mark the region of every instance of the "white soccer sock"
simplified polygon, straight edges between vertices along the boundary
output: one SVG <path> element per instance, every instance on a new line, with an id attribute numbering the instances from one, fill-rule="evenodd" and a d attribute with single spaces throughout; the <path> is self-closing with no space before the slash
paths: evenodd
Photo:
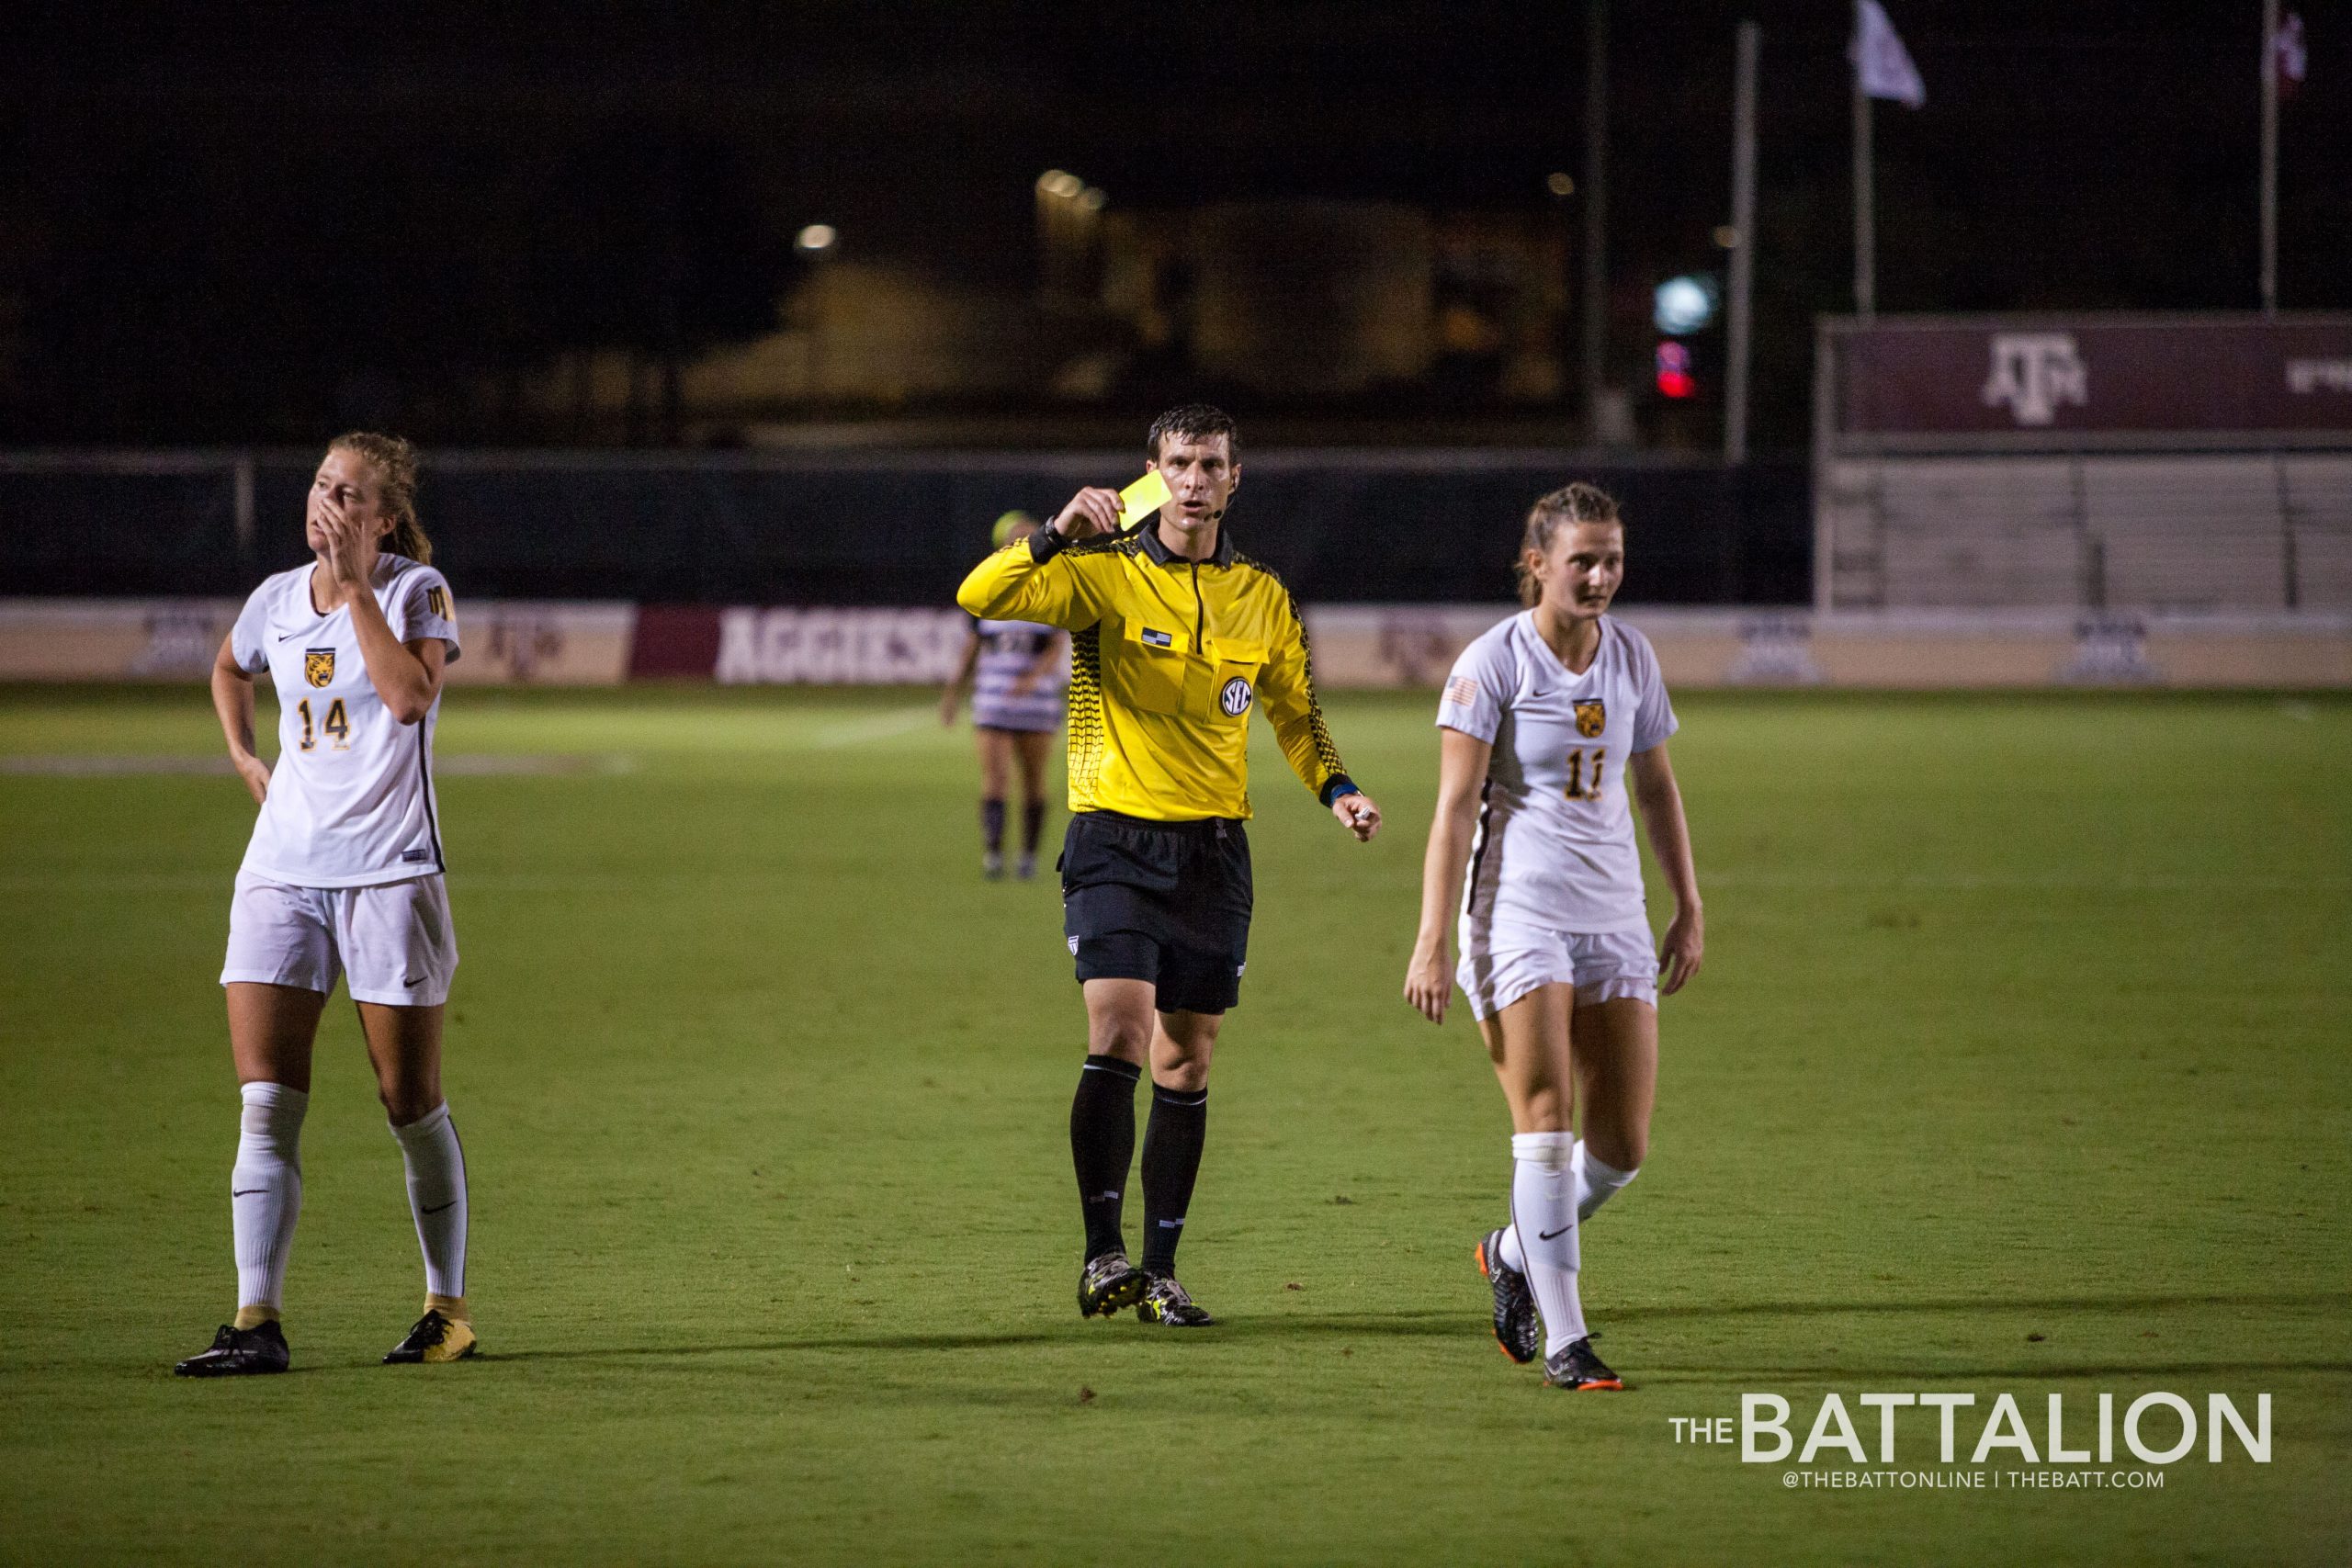
<path id="1" fill-rule="evenodd" d="M 1545 1355 L 1555 1353 L 1588 1333 L 1577 1291 L 1580 1258 L 1575 1181 L 1572 1168 L 1574 1136 L 1566 1131 L 1515 1134 L 1511 1142 L 1515 1167 L 1511 1202 L 1526 1273 L 1545 1326 Z"/>
<path id="2" fill-rule="evenodd" d="M 233 1247 L 238 1273 L 240 1328 L 277 1315 L 281 1305 L 283 1284 L 301 1197 L 299 1138 L 307 1106 L 308 1093 L 277 1083 L 256 1081 L 241 1085 L 241 1134 L 232 1175 Z"/>
<path id="3" fill-rule="evenodd" d="M 465 1168 L 462 1150 L 446 1102 L 414 1122 L 390 1128 L 401 1149 L 412 1210 L 425 1266 L 428 1295 L 455 1299 L 463 1298 L 468 1209 Z"/>
<path id="4" fill-rule="evenodd" d="M 1575 1143 L 1571 1167 L 1577 1180 L 1578 1223 L 1589 1218 L 1594 1212 L 1637 1176 L 1640 1168 L 1623 1171 L 1602 1163 L 1589 1155 L 1587 1143 L 1581 1138 Z M 1524 1273 L 1525 1257 L 1515 1225 L 1506 1226 L 1498 1250 L 1504 1266 Z"/>
<path id="5" fill-rule="evenodd" d="M 1639 1166 L 1628 1170 L 1622 1170 L 1605 1164 L 1589 1155 L 1588 1143 L 1580 1138 L 1574 1147 L 1573 1167 L 1577 1187 L 1577 1217 L 1580 1224 L 1638 1175 Z"/>

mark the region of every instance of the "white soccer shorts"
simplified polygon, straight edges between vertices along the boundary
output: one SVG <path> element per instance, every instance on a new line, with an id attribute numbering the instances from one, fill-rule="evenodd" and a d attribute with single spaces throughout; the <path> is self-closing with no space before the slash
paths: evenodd
<path id="1" fill-rule="evenodd" d="M 1657 962 L 1647 930 L 1594 933 L 1559 931 L 1537 926 L 1466 917 L 1459 922 L 1460 960 L 1455 977 L 1476 1019 L 1484 1020 L 1544 985 L 1565 982 L 1574 985 L 1577 1006 L 1589 1006 L 1625 998 L 1657 1005 Z"/>
<path id="2" fill-rule="evenodd" d="M 352 1000 L 392 1006 L 435 1006 L 446 1002 L 458 958 L 444 877 L 436 874 L 389 884 L 346 888 L 299 887 L 241 872 L 236 880 L 222 983 L 257 982 L 331 993 L 339 975 L 346 975 Z"/>

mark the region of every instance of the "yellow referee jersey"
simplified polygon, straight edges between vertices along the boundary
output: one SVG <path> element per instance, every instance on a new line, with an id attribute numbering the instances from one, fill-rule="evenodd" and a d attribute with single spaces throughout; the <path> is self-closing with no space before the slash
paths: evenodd
<path id="1" fill-rule="evenodd" d="M 1174 554 L 1160 540 L 1155 517 L 1136 530 L 1068 544 L 1049 526 L 987 558 L 964 580 L 958 604 L 975 616 L 1056 625 L 1073 633 L 1068 768 L 1071 811 L 1106 810 L 1155 820 L 1248 818 L 1247 747 L 1249 713 L 1261 700 L 1291 767 L 1325 805 L 1352 790 L 1314 696 L 1306 637 L 1294 598 L 1272 570 L 1236 552 L 1223 529 L 1215 554 L 1197 563 Z"/>

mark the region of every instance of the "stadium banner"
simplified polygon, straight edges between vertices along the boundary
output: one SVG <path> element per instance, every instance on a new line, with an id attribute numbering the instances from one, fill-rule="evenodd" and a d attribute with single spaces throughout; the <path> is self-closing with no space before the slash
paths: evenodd
<path id="1" fill-rule="evenodd" d="M 2123 686 L 2282 689 L 2352 688 L 2352 613 L 2172 615 L 2058 611 L 1809 612 L 1635 607 L 1619 616 L 1651 638 L 1668 682 L 1679 689 L 1783 686 L 1900 690 Z M 466 655 L 451 671 L 451 684 L 607 685 L 650 678 L 732 684 L 932 685 L 953 677 L 970 622 L 956 609 L 712 606 L 482 600 L 459 604 Z M 236 600 L 0 600 L 0 681 L 201 681 L 241 606 Z M 1514 611 L 1510 604 L 1324 604 L 1306 611 L 1317 682 L 1325 689 L 1436 689 L 1464 646 Z"/>
<path id="2" fill-rule="evenodd" d="M 187 681 L 206 679 L 243 603 L 234 599 L 0 599 L 0 679 L 21 681 Z M 464 656 L 448 669 L 449 684 L 610 685 L 627 679 L 638 610 L 627 603 L 462 599 L 458 605 Z"/>
<path id="3" fill-rule="evenodd" d="M 1823 321 L 1822 434 L 1839 454 L 1961 446 L 1978 450 L 2064 450 L 2352 445 L 2352 315 L 2288 314 L 2267 320 L 2257 315 L 2214 314 L 2177 316 L 1892 317 Z"/>
<path id="4" fill-rule="evenodd" d="M 1779 686 L 1900 690 L 2028 688 L 2109 685 L 2189 688 L 2319 689 L 2352 687 L 2352 615 L 2172 615 L 1998 611 L 1815 614 L 1810 611 L 1684 610 L 1630 607 L 1616 617 L 1641 630 L 1654 645 L 1668 685 L 1680 689 Z M 1510 605 L 1327 605 L 1306 611 L 1317 683 L 1329 689 L 1436 689 L 1466 643 L 1513 612 Z"/>

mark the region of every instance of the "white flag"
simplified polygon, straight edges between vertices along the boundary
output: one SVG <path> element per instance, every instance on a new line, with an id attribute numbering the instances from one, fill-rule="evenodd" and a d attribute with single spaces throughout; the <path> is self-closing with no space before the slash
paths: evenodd
<path id="1" fill-rule="evenodd" d="M 2298 13 L 2286 13 L 2271 39 L 2271 63 L 2282 94 L 2290 93 L 2295 85 L 2304 81 L 2307 73 L 2307 57 L 2302 19 Z"/>
<path id="2" fill-rule="evenodd" d="M 1899 101 L 1916 109 L 1926 102 L 1925 84 L 1883 6 L 1875 0 L 1857 0 L 1857 30 L 1849 50 L 1862 90 L 1869 96 Z"/>

